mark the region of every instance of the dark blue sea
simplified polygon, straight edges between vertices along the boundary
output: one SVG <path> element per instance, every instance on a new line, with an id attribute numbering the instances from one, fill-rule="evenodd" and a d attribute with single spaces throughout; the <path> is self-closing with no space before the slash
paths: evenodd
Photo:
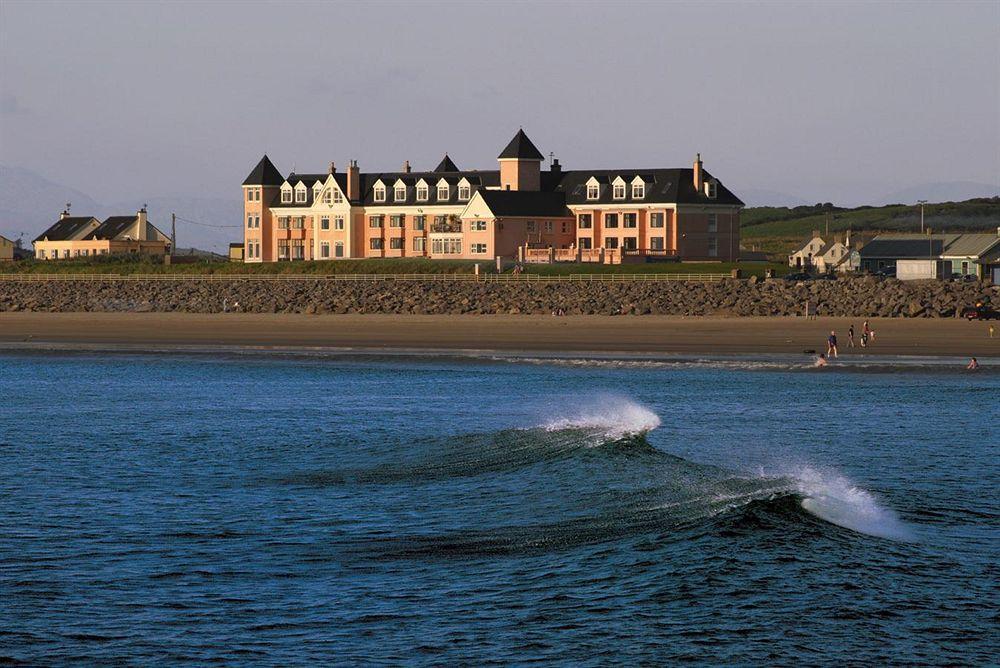
<path id="1" fill-rule="evenodd" d="M 995 665 L 1000 651 L 1000 499 L 1000 375 L 995 367 L 967 374 L 958 360 L 887 360 L 815 370 L 795 361 L 540 359 L 238 354 L 89 354 L 4 352 L 0 365 L 0 663 L 56 664 L 550 664 L 879 665 L 888 663 Z"/>

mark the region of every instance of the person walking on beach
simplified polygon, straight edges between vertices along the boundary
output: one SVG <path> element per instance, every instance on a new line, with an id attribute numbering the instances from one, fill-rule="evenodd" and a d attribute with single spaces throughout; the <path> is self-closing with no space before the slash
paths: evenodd
<path id="1" fill-rule="evenodd" d="M 994 338 L 994 331 L 995 333 L 994 325 L 990 324 L 988 329 L 989 333 L 989 338 Z"/>
<path id="2" fill-rule="evenodd" d="M 837 344 L 837 339 L 835 331 L 831 331 L 828 340 L 828 348 L 827 355 L 836 358 L 838 357 Z"/>
<path id="3" fill-rule="evenodd" d="M 868 319 L 866 319 L 863 324 L 863 337 L 868 341 L 874 342 L 873 332 L 870 327 Z"/>
<path id="4" fill-rule="evenodd" d="M 855 348 L 855 342 L 854 337 L 855 331 L 852 323 L 849 327 L 848 334 L 848 342 L 849 348 Z"/>

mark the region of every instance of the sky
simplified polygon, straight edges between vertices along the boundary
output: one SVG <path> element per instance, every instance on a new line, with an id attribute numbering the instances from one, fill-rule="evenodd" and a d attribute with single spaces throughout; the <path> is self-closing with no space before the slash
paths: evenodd
<path id="1" fill-rule="evenodd" d="M 495 169 L 497 154 L 521 126 L 545 155 L 554 152 L 566 169 L 688 166 L 699 151 L 707 169 L 733 189 L 769 189 L 816 201 L 858 203 L 919 184 L 948 181 L 1000 182 L 1000 2 L 836 3 L 381 2 L 341 3 L 29 2 L 2 0 L 0 4 L 0 163 L 31 170 L 107 202 L 168 195 L 239 198 L 241 181 L 265 152 L 283 172 L 317 172 L 358 159 L 363 171 L 396 171 L 406 159 L 417 169 L 432 169 L 447 150 L 461 168 Z"/>

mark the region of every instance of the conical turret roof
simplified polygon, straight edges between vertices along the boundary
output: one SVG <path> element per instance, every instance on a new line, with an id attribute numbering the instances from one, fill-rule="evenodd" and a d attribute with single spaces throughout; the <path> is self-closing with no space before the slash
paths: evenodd
<path id="1" fill-rule="evenodd" d="M 520 129 L 511 141 L 498 157 L 498 159 L 512 159 L 543 160 L 543 156 L 523 131 L 523 129 Z"/>
<path id="2" fill-rule="evenodd" d="M 274 186 L 281 185 L 285 179 L 265 154 L 257 165 L 243 182 L 243 185 L 253 185 Z"/>

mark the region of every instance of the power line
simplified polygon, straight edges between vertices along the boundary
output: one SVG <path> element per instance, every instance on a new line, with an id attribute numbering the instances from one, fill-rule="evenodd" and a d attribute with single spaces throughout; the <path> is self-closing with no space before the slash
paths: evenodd
<path id="1" fill-rule="evenodd" d="M 243 225 L 224 225 L 210 224 L 192 220 L 177 216 L 175 220 L 179 221 L 200 226 L 214 228 L 241 228 Z"/>

